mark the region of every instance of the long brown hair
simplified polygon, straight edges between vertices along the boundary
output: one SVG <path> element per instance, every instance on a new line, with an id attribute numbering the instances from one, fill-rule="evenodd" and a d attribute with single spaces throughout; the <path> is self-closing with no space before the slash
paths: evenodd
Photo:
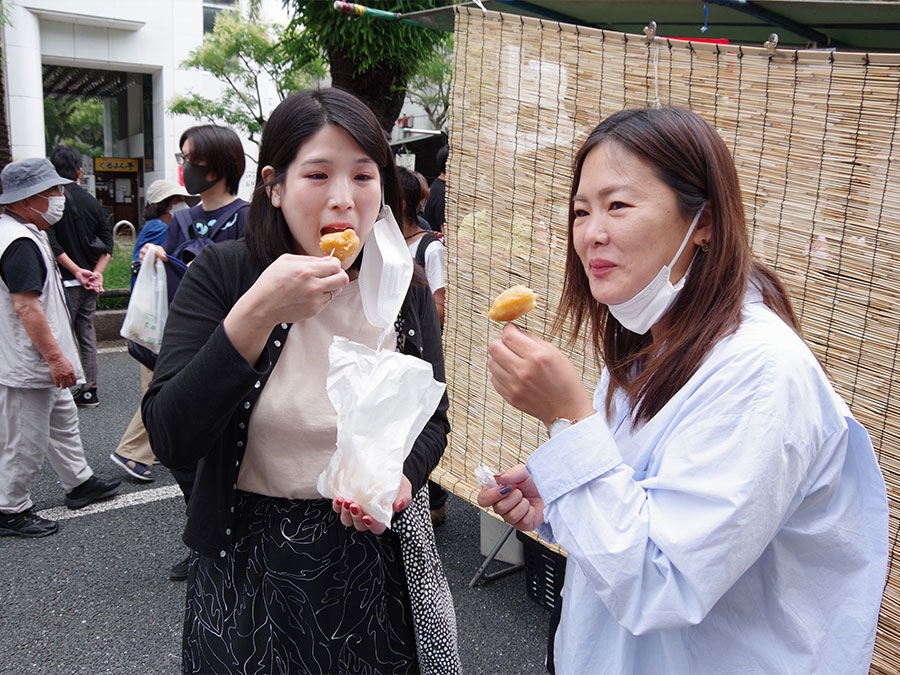
<path id="1" fill-rule="evenodd" d="M 640 336 L 624 328 L 591 294 L 589 283 L 572 243 L 574 211 L 570 198 L 565 280 L 553 332 L 559 333 L 568 319 L 572 319 L 570 337 L 573 341 L 589 321 L 594 354 L 605 363 L 611 377 L 606 402 L 607 415 L 614 392 L 620 387 L 632 400 L 635 422 L 650 420 L 682 388 L 717 342 L 738 329 L 745 290 L 750 279 L 760 288 L 765 303 L 799 333 L 799 326 L 785 290 L 773 272 L 751 255 L 737 171 L 729 151 L 716 131 L 698 115 L 682 108 L 626 109 L 609 117 L 594 129 L 576 155 L 571 197 L 576 196 L 586 155 L 603 143 L 611 143 L 650 165 L 657 177 L 674 191 L 682 216 L 689 219 L 706 203 L 704 216 L 713 223 L 708 252 L 697 252 L 684 287 L 664 320 L 657 344 L 650 333 Z"/>

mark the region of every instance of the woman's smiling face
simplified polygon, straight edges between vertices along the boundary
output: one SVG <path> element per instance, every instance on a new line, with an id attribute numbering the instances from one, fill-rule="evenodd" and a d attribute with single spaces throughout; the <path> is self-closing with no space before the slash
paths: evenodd
<path id="1" fill-rule="evenodd" d="M 686 234 L 692 218 L 681 213 L 675 192 L 657 176 L 651 165 L 613 141 L 605 141 L 591 150 L 584 159 L 577 191 L 573 199 L 574 219 L 572 229 L 572 241 L 589 281 L 592 295 L 599 303 L 610 305 L 623 303 L 636 295 L 672 260 Z M 707 234 L 705 228 L 698 227 L 672 269 L 670 279 L 673 284 L 684 277 L 697 246 Z"/>
<path id="2" fill-rule="evenodd" d="M 295 243 L 295 253 L 316 256 L 329 255 L 320 251 L 319 241 L 323 235 L 352 228 L 361 241 L 356 253 L 343 262 L 345 269 L 353 263 L 371 231 L 380 210 L 382 197 L 381 176 L 377 164 L 356 142 L 350 134 L 340 127 L 329 124 L 306 140 L 287 169 L 283 181 L 271 187 L 270 198 L 273 205 L 281 209 Z M 271 177 L 274 172 L 271 167 L 263 167 L 263 178 Z"/>

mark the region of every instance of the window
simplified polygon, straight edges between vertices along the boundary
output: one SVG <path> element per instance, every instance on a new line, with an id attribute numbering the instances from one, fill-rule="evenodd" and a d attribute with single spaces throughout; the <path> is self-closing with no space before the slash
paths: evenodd
<path id="1" fill-rule="evenodd" d="M 232 10 L 236 11 L 239 9 L 238 0 L 203 0 L 203 28 L 204 34 L 212 32 L 217 15 L 221 12 L 227 10 Z"/>

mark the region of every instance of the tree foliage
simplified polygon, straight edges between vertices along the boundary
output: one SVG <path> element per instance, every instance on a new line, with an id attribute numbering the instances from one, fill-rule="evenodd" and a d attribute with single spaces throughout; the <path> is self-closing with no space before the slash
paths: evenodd
<path id="1" fill-rule="evenodd" d="M 407 89 L 407 95 L 409 99 L 421 107 L 426 113 L 435 129 L 443 129 L 447 121 L 452 69 L 452 54 L 453 46 L 452 35 L 448 35 L 446 40 L 435 48 L 429 58 L 422 62 L 419 69 L 410 80 Z"/>
<path id="2" fill-rule="evenodd" d="M 57 145 L 64 145 L 74 148 L 87 156 L 98 157 L 103 155 L 103 109 L 101 100 L 54 96 L 48 96 L 44 99 L 45 145 L 48 156 Z"/>
<path id="3" fill-rule="evenodd" d="M 245 132 L 251 141 L 256 142 L 270 111 L 269 98 L 274 97 L 279 102 L 292 92 L 308 87 L 325 73 L 323 61 L 313 53 L 304 58 L 296 58 L 296 41 L 291 28 L 283 29 L 277 26 L 243 19 L 237 12 L 222 12 L 217 15 L 214 29 L 180 66 L 207 72 L 226 85 L 222 97 L 214 100 L 194 93 L 179 96 L 170 103 L 169 112 L 183 114 L 212 123 L 222 123 Z M 286 41 L 295 46 L 290 52 L 285 49 Z"/>
<path id="4" fill-rule="evenodd" d="M 290 25 L 294 32 L 294 39 L 286 44 L 289 51 L 301 60 L 314 52 L 322 55 L 328 60 L 333 85 L 352 91 L 371 107 L 385 130 L 390 131 L 399 115 L 406 93 L 407 82 L 431 56 L 435 48 L 446 40 L 446 33 L 403 22 L 353 16 L 335 11 L 331 3 L 324 0 L 284 0 L 286 7 L 292 7 L 295 13 Z M 451 4 L 450 0 L 367 0 L 366 7 L 402 13 L 416 11 Z"/>

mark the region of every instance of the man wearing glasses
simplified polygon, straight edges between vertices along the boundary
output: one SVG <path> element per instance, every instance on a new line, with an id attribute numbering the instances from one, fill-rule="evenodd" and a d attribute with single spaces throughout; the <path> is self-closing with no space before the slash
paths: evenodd
<path id="1" fill-rule="evenodd" d="M 55 260 L 44 230 L 60 220 L 65 209 L 64 185 L 72 181 L 59 176 L 48 159 L 36 158 L 9 163 L 0 173 L 2 185 L 0 223 L 0 409 L 0 536 L 40 537 L 55 533 L 59 524 L 34 514 L 29 485 L 42 466 L 45 453 L 66 492 L 64 502 L 73 510 L 116 493 L 119 482 L 99 479 L 88 466 L 79 434 L 77 409 L 69 388 L 85 381 Z"/>

